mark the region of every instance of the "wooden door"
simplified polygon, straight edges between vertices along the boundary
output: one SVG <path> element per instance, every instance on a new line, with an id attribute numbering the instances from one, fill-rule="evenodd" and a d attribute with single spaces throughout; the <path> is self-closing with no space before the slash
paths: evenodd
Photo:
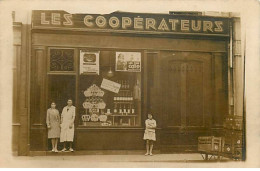
<path id="1" fill-rule="evenodd" d="M 167 151 L 171 148 L 175 151 L 192 151 L 196 150 L 197 141 L 197 137 L 206 134 L 210 126 L 210 117 L 212 101 L 211 98 L 211 55 L 208 53 L 188 53 L 186 52 L 170 53 L 165 52 L 161 54 L 162 59 L 161 74 L 162 90 L 163 100 L 164 98 L 163 107 L 163 126 L 161 139 L 162 147 L 167 149 Z"/>

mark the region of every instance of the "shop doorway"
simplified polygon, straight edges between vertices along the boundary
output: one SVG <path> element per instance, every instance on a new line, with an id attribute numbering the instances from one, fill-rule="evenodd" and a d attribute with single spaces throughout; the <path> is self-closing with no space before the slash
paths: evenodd
<path id="1" fill-rule="evenodd" d="M 73 105 L 76 106 L 75 97 L 75 93 L 76 89 L 75 85 L 76 81 L 75 76 L 69 75 L 49 75 L 48 80 L 48 98 L 47 107 L 49 108 L 51 103 L 54 102 L 56 103 L 56 108 L 59 112 L 61 116 L 62 109 L 67 105 L 67 101 L 68 99 L 72 99 L 73 101 Z M 52 140 L 48 139 L 48 146 L 47 144 L 48 150 L 51 150 L 51 141 Z M 61 150 L 63 147 L 64 146 L 60 143 L 58 143 L 58 150 Z"/>
<path id="2" fill-rule="evenodd" d="M 211 54 L 205 53 L 177 52 L 179 53 L 165 53 L 162 61 L 162 69 L 161 75 L 163 87 L 162 92 L 164 100 L 163 105 L 163 119 L 161 139 L 162 151 L 166 150 L 167 151 L 196 151 L 198 136 L 206 135 L 209 130 L 211 107 L 212 103 L 211 96 L 212 87 L 211 82 Z"/>

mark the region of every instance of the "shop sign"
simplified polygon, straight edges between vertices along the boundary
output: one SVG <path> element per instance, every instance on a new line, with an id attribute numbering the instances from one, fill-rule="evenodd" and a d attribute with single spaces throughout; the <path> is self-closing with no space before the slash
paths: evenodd
<path id="1" fill-rule="evenodd" d="M 92 52 L 90 51 L 80 50 L 80 74 L 93 75 L 99 75 L 99 52 Z"/>
<path id="2" fill-rule="evenodd" d="M 141 72 L 141 53 L 139 52 L 116 52 L 116 71 L 131 72 Z"/>
<path id="3" fill-rule="evenodd" d="M 35 29 L 39 28 L 42 29 L 69 29 L 83 31 L 117 32 L 122 33 L 130 33 L 159 34 L 196 34 L 219 35 L 229 35 L 229 19 L 222 17 L 198 16 L 179 15 L 161 14 L 130 13 L 122 12 L 116 12 L 109 14 L 102 15 L 100 14 L 71 14 L 64 11 L 48 11 L 34 10 L 32 17 L 32 28 Z"/>
<path id="4" fill-rule="evenodd" d="M 121 86 L 121 84 L 114 82 L 110 80 L 104 78 L 101 84 L 101 88 L 102 88 L 115 93 L 118 93 Z"/>

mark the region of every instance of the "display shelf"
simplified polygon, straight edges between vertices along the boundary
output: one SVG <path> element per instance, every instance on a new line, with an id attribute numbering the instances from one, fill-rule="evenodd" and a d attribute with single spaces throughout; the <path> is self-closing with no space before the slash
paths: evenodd
<path id="1" fill-rule="evenodd" d="M 131 126 L 131 116 L 133 119 L 133 124 L 135 127 L 136 123 L 136 119 L 137 115 L 125 115 L 115 114 L 111 114 L 113 115 L 108 115 L 106 116 L 111 116 L 112 118 L 112 125 L 115 126 L 115 117 L 126 117 L 124 118 L 129 117 L 127 119 L 129 120 L 127 121 L 129 122 L 125 123 L 129 125 L 121 125 L 124 124 L 121 118 L 120 121 L 120 126 Z"/>
<path id="2" fill-rule="evenodd" d="M 112 115 L 106 115 L 109 116 L 124 116 L 122 117 L 127 116 L 132 116 L 133 118 L 133 116 L 137 117 L 137 115 L 130 115 L 132 114 L 126 115 L 114 114 Z"/>

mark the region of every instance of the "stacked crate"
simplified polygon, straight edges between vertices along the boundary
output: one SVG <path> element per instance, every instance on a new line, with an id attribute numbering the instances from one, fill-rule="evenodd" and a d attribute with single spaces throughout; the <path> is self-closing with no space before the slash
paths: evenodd
<path id="1" fill-rule="evenodd" d="M 243 122 L 242 117 L 233 115 L 231 116 L 226 117 L 224 124 L 224 132 L 222 144 L 222 151 L 223 155 L 234 159 L 241 159 L 242 157 L 242 126 L 243 128 L 242 120 Z"/>
<path id="2" fill-rule="evenodd" d="M 225 118 L 224 127 L 224 132 L 222 137 L 207 136 L 201 137 L 198 138 L 198 150 L 201 154 L 205 154 L 205 159 L 208 159 L 208 155 L 217 155 L 219 159 L 220 157 L 221 156 L 227 157 L 229 158 L 242 160 L 242 146 L 243 138 L 242 134 L 243 126 L 243 118 L 239 116 L 231 115 L 230 115 Z"/>
<path id="3" fill-rule="evenodd" d="M 222 137 L 207 136 L 203 137 L 199 137 L 198 140 L 198 151 L 203 154 L 205 154 L 205 158 L 206 160 L 208 159 L 208 155 L 217 155 L 219 159 L 220 157 L 220 156 L 222 148 Z"/>

